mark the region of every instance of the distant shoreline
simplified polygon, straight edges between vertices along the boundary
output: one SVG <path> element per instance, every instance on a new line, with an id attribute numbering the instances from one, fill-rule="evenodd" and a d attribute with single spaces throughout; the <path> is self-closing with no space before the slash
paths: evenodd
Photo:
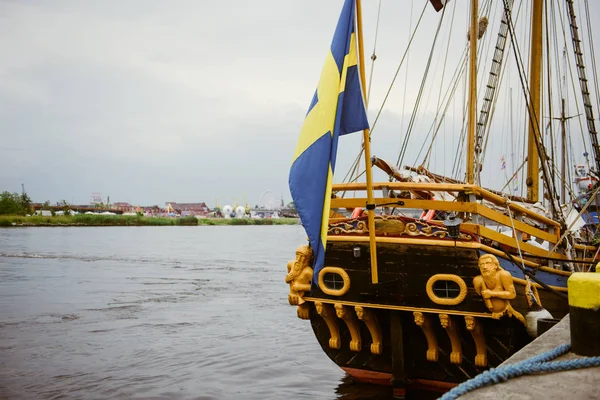
<path id="1" fill-rule="evenodd" d="M 239 218 L 199 218 L 192 216 L 174 218 L 156 217 L 112 215 L 101 215 L 79 214 L 70 216 L 66 215 L 52 216 L 34 216 L 0 215 L 0 228 L 5 227 L 46 227 L 69 226 L 75 227 L 80 226 L 212 226 L 223 225 L 227 226 L 260 225 L 295 225 L 299 224 L 299 218 L 281 218 L 261 219 Z"/>

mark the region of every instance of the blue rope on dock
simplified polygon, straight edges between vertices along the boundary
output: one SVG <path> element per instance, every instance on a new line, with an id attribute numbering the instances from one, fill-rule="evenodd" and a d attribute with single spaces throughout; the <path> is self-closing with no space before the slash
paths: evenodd
<path id="1" fill-rule="evenodd" d="M 600 357 L 588 357 L 570 360 L 554 361 L 550 361 L 570 351 L 571 344 L 563 344 L 554 349 L 515 364 L 492 368 L 457 386 L 442 396 L 439 400 L 453 400 L 475 389 L 494 384 L 506 381 L 512 378 L 524 375 L 539 373 L 546 373 L 555 372 L 600 366 Z"/>

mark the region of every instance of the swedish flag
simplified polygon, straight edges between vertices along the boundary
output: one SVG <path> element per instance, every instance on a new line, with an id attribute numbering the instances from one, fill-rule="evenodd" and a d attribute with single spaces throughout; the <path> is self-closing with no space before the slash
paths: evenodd
<path id="1" fill-rule="evenodd" d="M 335 167 L 338 140 L 339 136 L 369 128 L 364 102 L 357 56 L 357 41 L 355 31 L 355 0 L 345 0 L 326 61 L 321 73 L 320 80 L 304 121 L 294 155 L 289 177 L 289 185 L 293 200 L 309 239 L 314 255 L 314 281 L 317 282 L 318 273 L 324 262 L 331 197 L 332 180 Z"/>

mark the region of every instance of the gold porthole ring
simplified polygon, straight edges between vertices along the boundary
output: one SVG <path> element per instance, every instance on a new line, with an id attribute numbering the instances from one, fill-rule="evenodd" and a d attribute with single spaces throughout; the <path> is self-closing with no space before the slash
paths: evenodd
<path id="1" fill-rule="evenodd" d="M 325 267 L 319 272 L 318 279 L 318 283 L 320 288 L 325 294 L 333 296 L 342 296 L 347 293 L 350 288 L 350 278 L 346 271 L 339 267 Z M 343 287 L 339 289 L 333 289 L 325 285 L 324 281 L 324 277 L 326 273 L 331 273 L 339 275 L 343 281 Z"/>
<path id="2" fill-rule="evenodd" d="M 464 280 L 460 277 L 456 275 L 452 274 L 437 274 L 430 277 L 426 285 L 426 291 L 429 298 L 435 303 L 441 305 L 457 305 L 462 302 L 465 298 L 467 294 L 467 286 Z M 459 293 L 457 297 L 451 298 L 440 298 L 434 293 L 433 288 L 434 283 L 441 280 L 450 281 L 456 283 L 459 287 Z"/>

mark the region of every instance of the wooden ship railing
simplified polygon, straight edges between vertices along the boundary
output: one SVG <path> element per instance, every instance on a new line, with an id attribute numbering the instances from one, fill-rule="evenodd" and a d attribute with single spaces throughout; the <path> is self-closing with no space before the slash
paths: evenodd
<path id="1" fill-rule="evenodd" d="M 506 256 L 504 252 L 485 244 L 486 239 L 512 249 L 516 254 L 520 249 L 525 255 L 512 254 L 515 260 L 528 266 L 536 268 L 549 267 L 554 271 L 561 272 L 553 268 L 554 262 L 567 262 L 592 264 L 598 247 L 584 244 L 573 244 L 578 259 L 574 260 L 567 254 L 549 250 L 527 243 L 529 236 L 546 240 L 552 249 L 562 239 L 562 228 L 560 223 L 474 184 L 417 183 L 409 182 L 373 182 L 373 190 L 387 193 L 391 190 L 395 191 L 422 192 L 447 192 L 461 201 L 428 200 L 422 199 L 390 197 L 374 197 L 373 202 L 377 209 L 387 208 L 432 210 L 458 213 L 466 221 L 461 224 L 461 230 L 477 235 L 484 243 L 451 242 L 442 240 L 428 240 L 423 242 L 435 245 L 480 248 L 500 256 Z M 358 207 L 366 208 L 367 197 L 342 198 L 334 197 L 331 201 L 331 209 L 345 209 L 352 210 Z M 343 184 L 333 184 L 332 192 L 358 192 L 366 190 L 366 183 L 347 183 Z M 514 231 L 512 237 L 478 223 L 476 215 Z M 368 241 L 369 237 L 330 235 L 328 241 L 348 240 L 353 241 Z M 376 242 L 414 242 L 420 239 L 384 237 L 378 236 Z M 509 216 L 485 205 L 481 200 L 486 200 L 495 206 L 505 208 Z M 538 258 L 540 262 L 544 259 L 549 259 L 548 265 L 533 261 L 528 255 Z M 519 220 L 525 216 L 539 226 L 534 226 Z M 348 218 L 340 218 L 338 214 L 330 219 L 331 224 Z M 433 220 L 429 222 L 442 224 L 442 220 Z"/>

